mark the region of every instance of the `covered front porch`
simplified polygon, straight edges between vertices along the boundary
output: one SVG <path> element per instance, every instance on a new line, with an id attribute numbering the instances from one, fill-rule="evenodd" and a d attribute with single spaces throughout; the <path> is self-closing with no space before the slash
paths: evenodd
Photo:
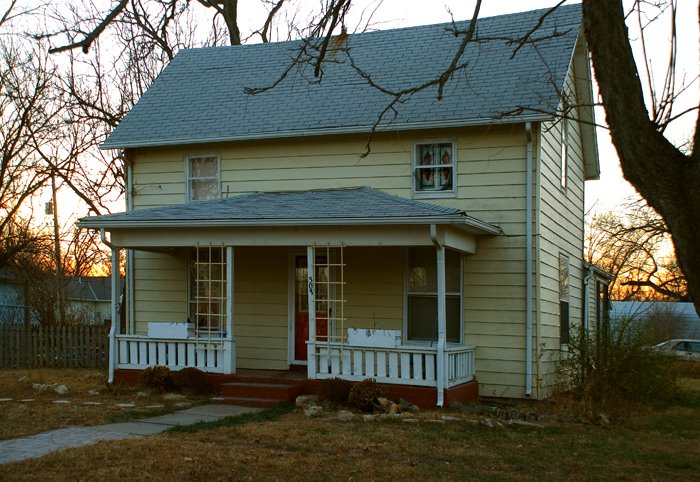
<path id="1" fill-rule="evenodd" d="M 118 370 L 140 370 L 160 364 L 175 370 L 191 366 L 219 376 L 233 375 L 242 370 L 303 369 L 308 381 L 339 377 L 353 382 L 374 377 L 379 383 L 434 389 L 436 405 L 443 405 L 445 391 L 474 380 L 476 347 L 467 343 L 462 321 L 463 256 L 476 252 L 476 234 L 498 234 L 498 229 L 453 210 L 420 203 L 408 207 L 422 209 L 420 216 L 403 216 L 401 221 L 385 215 L 360 220 L 331 216 L 306 219 L 301 224 L 254 220 L 236 225 L 214 225 L 190 219 L 186 230 L 170 222 L 157 226 L 163 214 L 147 216 L 143 211 L 82 220 L 84 228 L 101 221 L 105 241 L 111 243 L 115 267 L 121 250 L 127 250 L 127 300 L 119 304 L 119 293 L 113 292 L 113 319 L 123 323 L 113 323 L 111 337 L 110 380 Z M 406 200 L 381 194 L 385 212 L 396 202 L 406 211 Z M 155 294 L 167 299 L 162 306 L 152 299 Z M 178 223 L 188 223 L 181 214 L 189 205 L 181 206 Z M 140 221 L 134 217 L 156 220 L 156 226 Z M 198 205 L 235 200 L 193 202 Z"/>

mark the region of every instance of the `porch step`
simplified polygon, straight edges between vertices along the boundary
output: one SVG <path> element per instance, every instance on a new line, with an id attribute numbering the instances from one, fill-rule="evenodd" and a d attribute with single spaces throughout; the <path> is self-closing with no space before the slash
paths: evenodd
<path id="1" fill-rule="evenodd" d="M 259 405 L 244 405 L 247 406 L 262 406 L 266 407 L 273 406 L 281 402 L 294 402 L 297 396 L 303 394 L 303 387 L 301 384 L 289 383 L 279 383 L 244 381 L 224 383 L 220 385 L 219 390 L 220 397 L 224 399 L 223 403 L 259 403 Z"/>

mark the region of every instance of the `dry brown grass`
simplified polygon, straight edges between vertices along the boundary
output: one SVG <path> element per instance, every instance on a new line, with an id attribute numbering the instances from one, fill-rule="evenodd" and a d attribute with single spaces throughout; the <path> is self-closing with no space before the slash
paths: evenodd
<path id="1" fill-rule="evenodd" d="M 189 397 L 184 400 L 163 400 L 163 394 L 145 389 L 142 387 L 108 386 L 106 372 L 99 370 L 75 369 L 52 369 L 8 370 L 2 369 L 0 373 L 0 399 L 9 398 L 13 400 L 0 402 L 0 440 L 33 434 L 53 429 L 74 425 L 88 426 L 139 417 L 156 413 L 163 413 L 181 408 L 178 403 L 202 403 L 207 397 Z M 56 385 L 66 385 L 69 391 L 66 395 L 59 395 L 53 388 L 41 391 L 34 388 L 34 384 Z M 122 408 L 117 404 L 134 403 L 134 408 Z M 54 403 L 63 400 L 71 403 Z M 164 405 L 156 409 L 157 405 Z"/>
<path id="2" fill-rule="evenodd" d="M 316 480 L 668 480 L 694 480 L 700 472 L 700 386 L 690 379 L 688 389 L 698 389 L 678 405 L 661 411 L 648 411 L 625 419 L 613 425 L 595 425 L 587 423 L 557 423 L 538 428 L 508 427 L 497 430 L 487 430 L 465 410 L 422 412 L 414 424 L 393 420 L 365 422 L 358 418 L 350 422 L 306 418 L 300 413 L 290 413 L 275 421 L 257 422 L 190 433 L 170 433 L 139 439 L 100 443 L 92 446 L 61 451 L 43 457 L 0 466 L 0 480 Z M 550 401 L 545 404 L 531 403 L 530 408 L 543 407 L 549 413 L 555 408 Z M 434 421 L 446 413 L 455 416 L 459 421 Z"/>

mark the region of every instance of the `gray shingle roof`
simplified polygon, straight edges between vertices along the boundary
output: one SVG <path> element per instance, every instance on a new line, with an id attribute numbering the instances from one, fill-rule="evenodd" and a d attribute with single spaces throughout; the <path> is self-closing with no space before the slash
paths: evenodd
<path id="1" fill-rule="evenodd" d="M 306 64 L 294 68 L 283 82 L 272 90 L 253 96 L 244 93 L 244 88 L 269 86 L 286 69 L 300 45 L 299 41 L 181 50 L 105 142 L 104 148 L 120 148 L 199 143 L 218 141 L 368 131 L 391 98 L 370 87 L 350 66 L 347 56 L 340 51 L 325 65 L 322 80 L 314 82 L 311 67 Z M 541 10 L 479 19 L 477 30 L 478 41 L 469 45 L 464 58 L 468 65 L 447 83 L 443 101 L 436 100 L 437 88 L 431 88 L 417 94 L 396 106 L 397 116 L 387 118 L 378 129 L 389 130 L 543 120 L 559 106 L 559 95 L 574 49 L 581 22 L 581 6 L 576 4 L 558 8 L 531 37 L 540 41 L 526 44 L 510 59 L 515 47 L 506 40 L 520 37 L 533 27 L 546 10 Z M 355 34 L 348 37 L 347 46 L 355 62 L 379 84 L 393 90 L 419 85 L 443 72 L 449 64 L 461 39 L 451 34 L 452 24 L 433 25 Z M 501 114 L 525 107 L 520 114 L 501 118 Z M 458 28 L 464 29 L 467 22 L 457 22 Z"/>
<path id="2" fill-rule="evenodd" d="M 354 188 L 302 191 L 272 192 L 246 194 L 220 199 L 191 202 L 187 204 L 136 210 L 131 212 L 82 218 L 77 225 L 82 228 L 133 228 L 188 227 L 296 225 L 398 224 L 454 224 L 463 225 L 483 234 L 499 234 L 499 228 L 469 216 L 461 210 L 403 198 L 365 187 Z"/>

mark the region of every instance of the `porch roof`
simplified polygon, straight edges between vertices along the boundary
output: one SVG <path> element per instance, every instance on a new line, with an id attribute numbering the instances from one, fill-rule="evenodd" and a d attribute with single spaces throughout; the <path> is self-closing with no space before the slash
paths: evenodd
<path id="1" fill-rule="evenodd" d="M 392 195 L 367 187 L 319 190 L 251 193 L 213 200 L 191 202 L 184 204 L 137 210 L 123 213 L 85 217 L 79 220 L 77 227 L 108 230 L 117 229 L 180 228 L 189 227 L 209 228 L 224 227 L 310 226 L 357 225 L 453 225 L 473 234 L 502 234 L 499 227 L 470 216 L 462 210 L 404 198 Z"/>

